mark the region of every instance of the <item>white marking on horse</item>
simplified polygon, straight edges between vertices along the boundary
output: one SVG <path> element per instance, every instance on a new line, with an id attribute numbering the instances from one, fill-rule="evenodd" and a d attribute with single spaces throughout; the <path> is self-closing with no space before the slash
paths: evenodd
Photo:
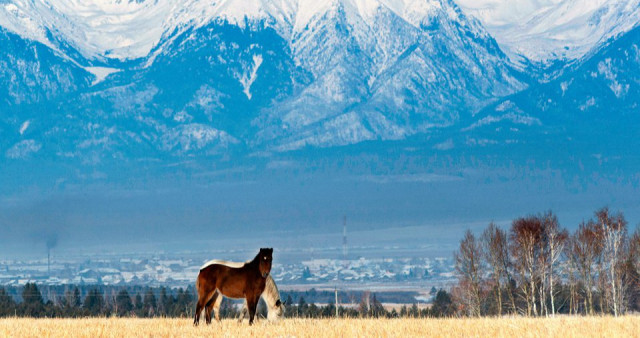
<path id="1" fill-rule="evenodd" d="M 222 260 L 215 259 L 207 262 L 199 269 L 202 270 L 211 265 L 217 264 L 218 265 L 222 265 L 234 268 L 240 268 L 244 266 L 245 264 L 250 262 L 251 261 L 243 262 L 234 262 Z"/>

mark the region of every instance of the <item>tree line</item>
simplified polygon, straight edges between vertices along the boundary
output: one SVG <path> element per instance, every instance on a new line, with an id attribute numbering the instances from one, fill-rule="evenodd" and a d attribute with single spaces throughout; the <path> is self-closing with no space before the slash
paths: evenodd
<path id="1" fill-rule="evenodd" d="M 66 286 L 62 295 L 45 301 L 40 289 L 36 283 L 27 283 L 19 293 L 22 301 L 16 301 L 14 296 L 3 287 L 0 287 L 0 317 L 113 317 L 175 317 L 192 318 L 195 305 L 194 291 L 190 289 L 145 288 L 133 293 L 125 287 L 120 288 L 106 287 Z M 445 317 L 453 315 L 455 310 L 451 296 L 445 289 L 435 292 L 433 307 L 421 309 L 415 304 L 409 306 L 405 305 L 398 309 L 387 310 L 373 293 L 363 292 L 358 306 L 338 306 L 338 316 L 358 318 L 365 317 L 384 317 L 388 318 L 405 317 Z M 285 318 L 327 318 L 336 316 L 336 307 L 334 303 L 323 305 L 309 304 L 301 294 L 296 302 L 290 294 L 285 294 Z M 220 318 L 238 318 L 240 302 L 224 299 L 220 309 Z M 266 319 L 267 309 L 261 300 L 257 313 Z"/>
<path id="2" fill-rule="evenodd" d="M 632 311 L 640 311 L 640 228 L 629 234 L 627 222 L 622 212 L 612 212 L 606 207 L 596 211 L 591 219 L 580 223 L 577 229 L 572 233 L 561 227 L 555 214 L 550 212 L 518 218 L 512 221 L 510 228 L 503 230 L 491 222 L 479 237 L 467 230 L 454 256 L 458 282 L 452 290 L 457 315 L 477 316 L 515 314 L 531 316 L 552 316 L 558 313 L 578 315 L 610 314 L 617 316 Z"/>
<path id="3" fill-rule="evenodd" d="M 363 292 L 359 303 L 355 307 L 338 306 L 338 316 L 342 318 L 397 318 L 410 317 L 414 318 L 435 317 L 449 317 L 455 315 L 455 308 L 451 294 L 441 288 L 436 292 L 431 306 L 420 309 L 415 302 L 410 306 L 404 305 L 398 309 L 394 308 L 390 310 L 384 307 L 375 294 L 368 292 Z M 312 303 L 306 303 L 304 297 L 300 296 L 297 303 L 293 303 L 292 295 L 288 295 L 285 301 L 285 318 L 327 318 L 336 317 L 336 308 L 334 302 L 323 306 L 318 306 Z"/>
<path id="4" fill-rule="evenodd" d="M 194 302 L 193 290 L 187 289 L 170 290 L 166 288 L 147 288 L 142 292 L 138 292 L 133 295 L 125 288 L 118 289 L 110 288 L 104 290 L 97 286 L 82 290 L 86 287 L 68 286 L 62 295 L 45 301 L 38 285 L 34 283 L 27 283 L 20 293 L 22 301 L 18 302 L 4 287 L 0 287 L 0 317 L 14 316 L 35 317 L 77 317 L 100 316 L 125 316 L 148 317 L 164 316 L 169 317 L 181 317 L 193 310 Z M 228 306 L 222 309 L 228 311 Z"/>

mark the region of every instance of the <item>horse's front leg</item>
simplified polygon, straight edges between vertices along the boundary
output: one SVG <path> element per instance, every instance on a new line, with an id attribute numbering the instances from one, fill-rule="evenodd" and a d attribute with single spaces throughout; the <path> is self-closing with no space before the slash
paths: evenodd
<path id="1" fill-rule="evenodd" d="M 256 314 L 256 310 L 259 299 L 259 294 L 258 296 L 254 296 L 250 298 L 246 298 L 249 312 L 249 325 L 252 325 Z"/>

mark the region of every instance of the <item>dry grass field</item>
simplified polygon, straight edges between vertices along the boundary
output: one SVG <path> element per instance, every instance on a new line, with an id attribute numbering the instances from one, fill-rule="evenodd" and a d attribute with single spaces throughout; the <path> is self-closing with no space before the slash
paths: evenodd
<path id="1" fill-rule="evenodd" d="M 189 319 L 96 318 L 76 319 L 42 319 L 8 318 L 0 319 L 0 337 L 184 337 L 213 336 L 236 337 L 240 336 L 269 337 L 414 337 L 422 336 L 437 337 L 634 337 L 640 337 L 640 316 L 627 316 L 622 318 L 602 317 L 513 318 L 451 319 L 345 319 L 341 320 L 329 319 L 314 320 L 308 319 L 289 319 L 275 323 L 261 321 L 250 328 L 246 320 L 242 325 L 232 320 L 227 320 L 207 326 L 194 327 Z"/>

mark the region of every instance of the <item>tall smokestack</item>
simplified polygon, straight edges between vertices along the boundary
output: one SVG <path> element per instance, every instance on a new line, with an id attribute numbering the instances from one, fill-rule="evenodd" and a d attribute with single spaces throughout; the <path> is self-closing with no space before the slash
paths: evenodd
<path id="1" fill-rule="evenodd" d="M 57 234 L 52 234 L 46 239 L 47 255 L 47 276 L 51 278 L 50 267 L 50 253 L 51 249 L 57 246 L 58 237 Z"/>
<path id="2" fill-rule="evenodd" d="M 343 217 L 343 232 L 342 251 L 343 265 L 343 269 L 347 269 L 347 247 L 346 218 L 346 214 Z M 339 318 L 339 302 L 337 286 L 336 285 L 335 292 L 335 300 L 336 314 L 336 318 Z M 344 276 L 340 277 L 342 270 L 338 270 L 337 283 L 339 284 L 345 280 L 343 280 Z"/>
<path id="3" fill-rule="evenodd" d="M 346 216 L 347 215 L 343 216 L 343 245 L 342 249 L 343 259 L 343 263 L 346 269 L 347 259 L 347 235 L 346 220 Z"/>

